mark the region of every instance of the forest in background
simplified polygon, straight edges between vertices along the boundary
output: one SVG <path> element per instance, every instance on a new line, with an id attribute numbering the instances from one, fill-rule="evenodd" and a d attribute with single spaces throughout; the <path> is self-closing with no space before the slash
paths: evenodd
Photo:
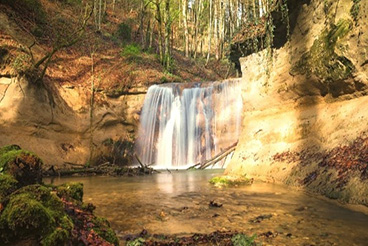
<path id="1" fill-rule="evenodd" d="M 99 85 L 105 88 L 113 86 L 113 94 L 144 81 L 148 83 L 156 82 L 215 80 L 240 76 L 240 69 L 238 58 L 263 48 L 272 48 L 274 27 L 272 11 L 281 11 L 283 20 L 288 21 L 288 7 L 285 0 L 132 0 L 0 0 L 0 4 L 4 5 L 3 12 L 16 23 L 21 31 L 14 31 L 14 27 L 6 26 L 2 37 L 2 64 L 12 68 L 11 74 L 25 74 L 34 82 L 43 81 L 45 76 L 54 80 L 56 75 L 60 81 L 85 81 L 92 72 L 102 81 Z M 89 65 L 93 67 L 71 65 L 71 61 L 76 61 L 82 57 L 89 57 Z M 158 75 L 156 71 L 150 74 L 149 68 L 156 69 L 162 67 Z M 65 71 L 74 75 L 65 78 Z M 138 71 L 132 72 L 136 66 Z M 141 74 L 143 70 L 147 70 L 145 74 Z M 113 85 L 107 81 L 115 81 Z"/>

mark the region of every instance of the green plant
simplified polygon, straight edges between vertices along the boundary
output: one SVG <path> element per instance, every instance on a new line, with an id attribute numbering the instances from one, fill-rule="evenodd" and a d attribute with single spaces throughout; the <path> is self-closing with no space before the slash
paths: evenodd
<path id="1" fill-rule="evenodd" d="M 332 4 L 332 3 L 327 0 L 324 0 L 323 5 L 324 3 L 324 5 L 323 9 L 325 14 L 327 15 Z"/>
<path id="2" fill-rule="evenodd" d="M 343 38 L 347 36 L 352 26 L 352 22 L 350 20 L 340 19 L 336 25 L 333 25 L 329 28 L 323 30 L 319 37 L 314 42 L 311 48 L 307 53 L 303 54 L 302 58 L 294 65 L 291 72 L 298 74 L 305 74 L 308 76 L 314 75 L 326 84 L 347 79 L 351 77 L 355 68 L 352 62 L 344 56 L 339 55 L 339 53 L 343 53 L 344 45 L 342 45 L 344 42 Z"/>
<path id="3" fill-rule="evenodd" d="M 231 240 L 234 246 L 251 246 L 255 245 L 255 240 L 257 236 L 256 234 L 250 237 L 249 237 L 244 234 L 241 233 L 234 235 Z"/>
<path id="4" fill-rule="evenodd" d="M 141 47 L 137 44 L 133 43 L 133 44 L 126 45 L 122 50 L 121 52 L 121 56 L 127 57 L 129 58 L 133 58 L 133 59 L 138 57 L 142 52 Z"/>
<path id="5" fill-rule="evenodd" d="M 167 77 L 166 76 L 162 76 L 160 79 L 160 82 L 163 83 L 168 83 L 169 81 Z"/>
<path id="6" fill-rule="evenodd" d="M 244 176 L 237 177 L 225 176 L 218 176 L 220 177 L 215 177 L 211 178 L 209 182 L 215 186 L 219 187 L 228 186 L 235 186 L 244 185 L 248 185 L 253 183 L 253 179 L 249 179 Z"/>
<path id="7" fill-rule="evenodd" d="M 357 21 L 360 10 L 360 1 L 362 0 L 353 0 L 353 4 L 350 10 L 351 15 L 353 18 L 356 23 Z"/>
<path id="8" fill-rule="evenodd" d="M 282 5 L 281 6 L 282 21 L 284 22 L 287 28 L 287 38 L 289 41 L 290 37 L 290 29 L 289 14 L 289 10 L 287 5 L 287 1 L 285 0 L 284 0 Z"/>
<path id="9" fill-rule="evenodd" d="M 127 244 L 125 245 L 130 246 L 143 246 L 145 242 L 146 241 L 142 238 L 140 237 L 138 238 L 137 238 L 131 241 L 127 242 Z"/>
<path id="10" fill-rule="evenodd" d="M 120 39 L 124 41 L 128 41 L 128 43 L 131 39 L 131 35 L 132 29 L 131 31 L 131 26 L 126 23 L 123 22 L 119 24 L 117 31 L 117 35 Z"/>
<path id="11" fill-rule="evenodd" d="M 31 59 L 29 55 L 24 53 L 20 53 L 20 54 L 16 56 L 11 65 L 16 74 L 20 74 L 24 73 L 30 68 L 31 64 Z"/>

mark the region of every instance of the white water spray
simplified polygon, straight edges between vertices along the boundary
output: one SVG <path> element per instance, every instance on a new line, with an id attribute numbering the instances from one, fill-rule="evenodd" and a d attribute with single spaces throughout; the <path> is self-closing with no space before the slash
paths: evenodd
<path id="1" fill-rule="evenodd" d="M 150 87 L 147 93 L 140 119 L 140 126 L 136 143 L 136 151 L 139 158 L 144 164 L 153 165 L 164 168 L 183 168 L 209 159 L 237 141 L 240 133 L 240 126 L 242 107 L 240 80 L 233 81 L 218 82 L 202 84 L 198 83 L 192 84 L 181 84 L 177 83 L 161 85 L 154 85 Z"/>

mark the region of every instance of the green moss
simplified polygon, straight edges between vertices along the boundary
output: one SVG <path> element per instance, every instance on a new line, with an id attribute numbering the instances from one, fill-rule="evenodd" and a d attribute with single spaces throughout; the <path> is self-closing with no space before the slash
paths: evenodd
<path id="1" fill-rule="evenodd" d="M 77 182 L 72 182 L 64 184 L 63 184 L 57 187 L 57 194 L 61 197 L 65 197 L 74 199 L 78 201 L 82 202 L 83 198 L 83 183 Z"/>
<path id="2" fill-rule="evenodd" d="M 97 234 L 107 241 L 115 245 L 119 245 L 119 241 L 115 233 L 111 228 L 109 223 L 106 219 L 98 217 L 97 217 L 93 219 L 93 224 L 94 222 L 95 226 L 93 229 Z"/>
<path id="3" fill-rule="evenodd" d="M 350 13 L 353 18 L 355 22 L 357 22 L 359 13 L 360 11 L 360 4 L 361 0 L 353 0 L 353 4 L 350 10 Z"/>
<path id="4" fill-rule="evenodd" d="M 44 242 L 43 245 L 60 245 L 58 243 L 63 235 L 65 236 L 65 232 L 71 232 L 73 225 L 72 221 L 65 213 L 63 204 L 59 197 L 50 188 L 40 185 L 28 185 L 17 190 L 3 200 L 3 204 L 5 208 L 0 217 L 0 240 L 7 241 L 18 240 L 23 238 L 27 238 L 31 236 L 35 238 L 44 238 Z M 61 231 L 56 232 L 58 227 Z"/>
<path id="5" fill-rule="evenodd" d="M 213 177 L 209 182 L 214 185 L 218 187 L 221 187 L 226 186 L 224 187 L 232 186 L 247 185 L 252 184 L 253 180 L 254 179 L 249 179 L 244 176 L 237 177 L 227 176 L 220 176 L 218 177 Z"/>
<path id="6" fill-rule="evenodd" d="M 351 61 L 342 55 L 337 55 L 345 51 L 340 47 L 343 47 L 341 40 L 347 35 L 352 26 L 351 20 L 340 19 L 338 23 L 330 28 L 324 30 L 321 34 L 318 39 L 315 40 L 309 52 L 305 53 L 297 63 L 292 68 L 291 72 L 295 74 L 305 74 L 308 76 L 314 75 L 323 82 L 331 83 L 332 82 L 344 80 L 350 78 L 355 68 Z"/>
<path id="7" fill-rule="evenodd" d="M 22 150 L 12 150 L 8 151 L 1 153 L 0 158 L 0 167 L 2 171 L 2 172 L 6 172 L 8 168 L 8 163 L 15 160 L 20 153 L 22 153 Z"/>
<path id="8" fill-rule="evenodd" d="M 55 230 L 41 241 L 41 245 L 46 246 L 53 246 L 66 245 L 70 238 L 70 233 L 69 231 L 62 228 L 56 228 Z"/>
<path id="9" fill-rule="evenodd" d="M 10 194 L 15 191 L 18 187 L 18 181 L 11 176 L 12 175 L 0 174 L 0 200 L 1 200 L 6 196 Z"/>
<path id="10" fill-rule="evenodd" d="M 42 169 L 43 162 L 38 156 L 31 152 L 19 149 L 19 146 L 13 145 L 9 146 L 6 146 L 0 149 L 0 173 L 4 173 L 12 175 L 19 183 L 21 186 L 38 183 L 42 181 Z"/>
<path id="11" fill-rule="evenodd" d="M 17 145 L 7 145 L 0 148 L 0 156 L 5 153 L 13 150 L 20 150 L 21 148 Z"/>
<path id="12" fill-rule="evenodd" d="M 4 210 L 1 216 L 1 222 L 6 224 L 7 228 L 9 228 L 12 234 L 15 236 L 23 238 L 27 236 L 32 235 L 39 236 L 50 231 L 55 222 L 55 221 L 49 211 L 49 209 L 45 208 L 40 202 L 36 200 L 31 198 L 27 193 L 15 195 L 10 199 L 9 203 Z"/>
<path id="13" fill-rule="evenodd" d="M 89 204 L 85 206 L 82 202 L 83 194 L 83 183 L 72 183 L 61 185 L 59 188 L 52 185 L 43 185 L 37 184 L 24 186 L 18 189 L 18 181 L 10 175 L 4 174 L 0 174 L 0 194 L 1 198 L 0 219 L 0 241 L 10 245 L 28 239 L 40 242 L 40 245 L 46 246 L 67 245 L 79 242 L 79 235 L 71 233 L 74 228 L 78 231 L 87 227 L 84 223 L 89 223 L 89 219 L 92 219 L 93 229 L 100 237 L 113 244 L 120 245 L 114 232 L 111 228 L 107 220 L 95 217 L 92 213 L 94 206 Z M 63 199 L 67 200 L 66 204 Z M 66 205 L 68 209 L 64 209 Z"/>

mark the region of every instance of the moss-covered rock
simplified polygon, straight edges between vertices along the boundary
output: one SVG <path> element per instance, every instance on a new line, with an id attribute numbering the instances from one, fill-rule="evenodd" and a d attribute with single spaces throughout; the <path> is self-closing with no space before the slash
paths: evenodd
<path id="1" fill-rule="evenodd" d="M 249 179 L 244 176 L 216 176 L 218 177 L 213 177 L 209 182 L 215 186 L 218 187 L 225 187 L 245 185 L 249 185 L 253 183 L 253 179 Z"/>
<path id="2" fill-rule="evenodd" d="M 30 198 L 27 194 L 18 194 L 10 199 L 9 203 L 4 210 L 1 217 L 1 222 L 4 223 L 11 233 L 8 233 L 9 237 L 11 235 L 22 238 L 32 235 L 37 237 L 49 232 L 52 228 L 55 223 L 55 221 L 48 208 L 44 207 L 41 202 L 35 199 Z"/>
<path id="3" fill-rule="evenodd" d="M 119 245 L 119 241 L 114 231 L 111 229 L 110 224 L 106 219 L 99 217 L 97 217 L 92 220 L 92 221 L 95 225 L 96 226 L 94 230 L 98 235 L 107 241 L 115 245 Z"/>
<path id="4" fill-rule="evenodd" d="M 10 194 L 15 191 L 18 187 L 18 182 L 13 176 L 5 174 L 0 174 L 0 201 L 6 196 Z"/>
<path id="5" fill-rule="evenodd" d="M 310 50 L 302 56 L 300 60 L 292 67 L 291 72 L 293 74 L 304 74 L 309 77 L 314 76 L 324 85 L 324 89 L 321 89 L 321 94 L 324 95 L 330 93 L 334 96 L 338 96 L 340 95 L 355 92 L 354 88 L 351 88 L 351 84 L 345 82 L 352 77 L 352 73 L 354 72 L 355 68 L 353 64 L 344 54 L 346 47 L 343 41 L 344 37 L 346 37 L 350 30 L 353 24 L 350 20 L 344 19 L 340 19 L 337 24 L 323 30 L 319 37 L 314 42 Z"/>
<path id="6" fill-rule="evenodd" d="M 83 198 L 83 183 L 77 182 L 70 182 L 61 185 L 57 187 L 57 192 L 60 197 L 65 197 L 74 199 L 78 201 L 82 202 Z"/>
<path id="7" fill-rule="evenodd" d="M 38 156 L 31 152 L 23 150 L 21 150 L 19 146 L 15 145 L 9 145 L 11 146 L 6 146 L 0 149 L 0 173 L 5 173 L 10 175 L 14 177 L 18 181 L 20 186 L 39 183 L 42 181 L 42 168 L 43 162 Z"/>
<path id="8" fill-rule="evenodd" d="M 36 239 L 40 238 L 54 232 L 57 228 L 61 228 L 70 231 L 72 228 L 71 220 L 67 217 L 65 217 L 64 207 L 62 202 L 50 188 L 40 185 L 30 185 L 21 188 L 2 200 L 4 208 L 0 215 L 0 240 L 13 242 L 11 241 L 32 237 Z"/>
<path id="9" fill-rule="evenodd" d="M 88 242 L 92 245 L 97 242 L 108 242 L 115 245 L 119 244 L 118 240 L 114 232 L 111 228 L 107 220 L 95 216 L 90 210 L 86 209 L 81 200 L 83 192 L 82 191 L 83 186 L 81 184 L 65 185 L 60 189 L 64 192 L 58 193 L 58 187 L 35 184 L 23 187 L 17 190 L 3 199 L 1 203 L 4 208 L 0 212 L 0 241 L 10 245 L 26 239 L 30 239 L 39 242 L 40 245 L 50 246 L 57 245 L 79 245 L 81 241 Z M 71 190 L 65 187 L 73 187 Z"/>
<path id="10" fill-rule="evenodd" d="M 67 245 L 67 243 L 70 237 L 70 233 L 69 231 L 62 228 L 56 228 L 53 232 L 44 238 L 41 242 L 42 245 L 47 246 L 52 246 Z"/>
<path id="11" fill-rule="evenodd" d="M 69 183 L 58 186 L 40 184 L 42 180 L 41 172 L 42 160 L 32 153 L 27 151 L 21 150 L 19 146 L 13 145 L 0 148 L 0 242 L 6 245 L 21 244 L 25 241 L 30 241 L 34 242 L 38 245 L 48 246 L 69 245 L 101 245 L 119 244 L 118 240 L 114 232 L 111 228 L 107 220 L 96 217 L 93 213 L 94 206 L 91 204 L 83 204 L 83 183 Z"/>
<path id="12" fill-rule="evenodd" d="M 17 145 L 8 145 L 0 149 L 0 173 L 5 173 L 10 175 L 14 177 L 18 181 L 20 186 L 40 183 L 42 180 L 42 160 L 38 156 L 31 152 L 23 150 Z"/>
<path id="13" fill-rule="evenodd" d="M 0 148 L 0 159 L 2 155 L 7 152 L 15 150 L 20 150 L 21 148 L 17 145 L 7 145 Z"/>

